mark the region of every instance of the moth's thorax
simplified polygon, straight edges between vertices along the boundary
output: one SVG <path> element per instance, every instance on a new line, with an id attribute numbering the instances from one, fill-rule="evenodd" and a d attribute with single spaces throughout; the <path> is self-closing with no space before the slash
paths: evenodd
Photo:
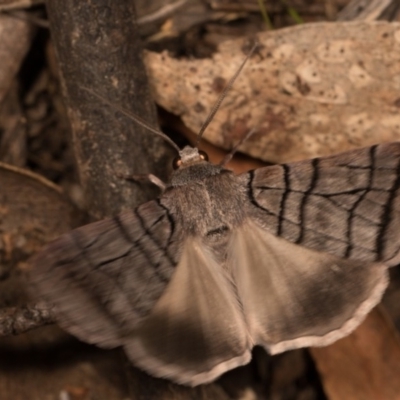
<path id="1" fill-rule="evenodd" d="M 188 165 L 184 165 L 177 170 L 172 173 L 171 179 L 168 187 L 172 187 L 185 186 L 192 183 L 196 182 L 203 181 L 208 178 L 220 174 L 223 168 L 217 165 L 214 165 L 206 161 L 201 160 L 192 163 Z"/>
<path id="2" fill-rule="evenodd" d="M 185 233 L 200 235 L 204 237 L 229 230 L 241 224 L 244 218 L 246 195 L 244 188 L 233 172 L 203 161 L 190 166 L 181 168 L 174 172 L 171 182 L 166 191 L 161 198 L 161 202 L 167 206 L 175 218 L 179 219 Z"/>

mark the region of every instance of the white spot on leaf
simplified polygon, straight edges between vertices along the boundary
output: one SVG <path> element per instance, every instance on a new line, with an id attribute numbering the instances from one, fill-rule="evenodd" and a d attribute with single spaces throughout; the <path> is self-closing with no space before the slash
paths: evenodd
<path id="1" fill-rule="evenodd" d="M 362 68 L 358 65 L 357 64 L 353 64 L 350 68 L 349 73 L 349 78 L 354 85 L 355 87 L 360 88 L 367 86 L 372 83 L 373 80 L 371 76 Z"/>
<path id="2" fill-rule="evenodd" d="M 314 60 L 313 59 L 310 59 L 306 60 L 297 67 L 296 71 L 301 78 L 305 81 L 309 83 L 317 83 L 321 81 L 321 78 L 318 67 L 318 63 Z"/>

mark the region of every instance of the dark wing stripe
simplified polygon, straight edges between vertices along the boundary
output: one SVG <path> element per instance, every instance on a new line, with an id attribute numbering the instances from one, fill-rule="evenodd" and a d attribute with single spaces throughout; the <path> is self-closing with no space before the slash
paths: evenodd
<path id="1" fill-rule="evenodd" d="M 172 265 L 175 265 L 175 263 L 170 256 L 168 252 L 168 242 L 167 247 L 163 247 L 155 237 L 152 233 L 148 227 L 146 227 L 145 222 L 142 216 L 139 212 L 139 209 L 135 209 L 134 211 L 140 223 L 140 226 L 145 234 L 146 234 L 148 238 L 150 238 L 153 243 L 164 255 Z M 165 217 L 164 215 L 163 218 Z"/>
<path id="2" fill-rule="evenodd" d="M 120 291 L 121 289 L 115 279 L 104 271 L 99 271 L 96 264 L 93 261 L 89 255 L 85 247 L 81 245 L 80 237 L 78 237 L 79 233 L 78 231 L 71 231 L 71 237 L 76 247 L 81 251 L 81 255 L 87 263 L 89 267 L 88 271 L 95 270 L 104 275 L 109 279 L 117 286 Z M 111 301 L 112 295 L 111 291 L 108 296 L 109 297 L 104 296 L 104 293 L 100 294 L 95 290 L 91 287 L 88 293 L 90 293 L 90 296 L 97 300 L 98 304 L 104 306 L 101 311 L 106 314 L 108 319 L 119 325 L 120 321 L 117 319 L 115 314 L 111 312 L 107 306 Z M 82 286 L 87 286 L 85 279 L 87 276 L 83 276 L 79 273 L 74 275 L 74 281 L 78 280 Z"/>
<path id="3" fill-rule="evenodd" d="M 170 213 L 168 209 L 161 203 L 160 199 L 157 199 L 156 202 L 160 208 L 162 208 L 165 212 L 166 215 L 169 222 L 170 230 L 170 234 L 167 242 L 168 244 L 168 248 L 171 243 L 175 230 L 175 222 L 173 217 Z M 176 264 L 175 262 L 174 265 Z"/>
<path id="4" fill-rule="evenodd" d="M 334 193 L 327 193 L 313 192 L 312 195 L 314 196 L 329 197 L 333 197 L 343 195 L 347 195 L 358 194 L 359 192 L 363 192 L 369 188 L 367 187 L 362 187 L 360 188 L 347 190 L 343 191 L 339 191 Z M 281 191 L 285 189 L 282 188 L 270 187 L 264 185 L 262 186 L 257 186 L 255 187 L 259 190 L 263 190 L 270 191 L 277 190 Z M 387 193 L 388 191 L 384 189 L 372 188 L 370 188 L 370 191 L 381 192 Z M 291 189 L 290 192 L 303 194 L 305 192 L 301 190 Z"/>
<path id="5" fill-rule="evenodd" d="M 117 215 L 112 218 L 115 223 L 119 229 L 120 232 L 125 240 L 133 245 L 135 245 L 135 241 L 130 235 L 124 225 L 121 219 L 121 215 Z"/>
<path id="6" fill-rule="evenodd" d="M 393 209 L 394 202 L 397 196 L 398 191 L 400 186 L 400 160 L 397 166 L 396 173 L 396 177 L 390 190 L 389 191 L 389 198 L 383 209 L 383 211 L 380 220 L 381 220 L 380 229 L 377 235 L 376 240 L 376 247 L 377 259 L 381 259 L 382 256 L 385 249 L 385 241 L 386 231 L 391 220 Z"/>
<path id="7" fill-rule="evenodd" d="M 361 166 L 345 164 L 337 164 L 337 166 L 342 167 L 347 169 L 358 170 L 369 170 L 370 168 L 370 166 Z M 396 168 L 388 167 L 376 167 L 376 171 L 380 171 L 379 170 L 383 171 L 392 172 L 396 172 Z M 371 147 L 378 147 L 378 145 L 377 145 Z"/>
<path id="8" fill-rule="evenodd" d="M 80 260 L 80 254 L 70 258 L 62 258 L 58 260 L 53 264 L 55 268 L 60 267 L 62 267 L 66 265 L 73 264 L 78 261 Z"/>
<path id="9" fill-rule="evenodd" d="M 273 213 L 268 209 L 260 205 L 257 201 L 254 195 L 253 188 L 253 182 L 255 174 L 254 170 L 250 171 L 249 172 L 249 179 L 247 185 L 247 192 L 251 203 L 256 207 L 268 213 L 268 215 L 273 216 L 277 216 L 277 215 Z"/>
<path id="10" fill-rule="evenodd" d="M 299 212 L 300 231 L 299 235 L 295 243 L 299 243 L 303 240 L 305 229 L 305 224 L 303 224 L 305 216 L 305 210 L 307 203 L 308 199 L 310 195 L 314 189 L 318 181 L 319 175 L 318 168 L 319 160 L 314 158 L 311 162 L 312 169 L 313 169 L 311 181 L 309 186 L 307 190 L 305 191 L 301 201 Z"/>
<path id="11" fill-rule="evenodd" d="M 97 264 L 96 268 L 100 268 L 103 266 L 118 260 L 123 258 L 130 254 L 132 251 L 132 247 L 127 250 L 126 252 L 119 255 L 115 257 L 111 258 L 108 259 L 101 262 Z"/>
<path id="12" fill-rule="evenodd" d="M 131 238 L 122 221 L 119 215 L 118 215 L 113 218 L 113 219 L 126 240 L 130 243 L 131 243 L 143 254 L 148 262 L 148 264 L 152 266 L 154 269 L 156 275 L 159 279 L 160 281 L 164 282 L 168 281 L 158 270 L 159 265 L 158 263 L 154 263 L 151 257 L 148 253 L 143 245 L 141 244 L 140 239 L 135 240 Z"/>
<path id="13" fill-rule="evenodd" d="M 347 225 L 346 232 L 346 236 L 348 243 L 345 253 L 345 257 L 350 257 L 353 249 L 353 239 L 352 232 L 353 222 L 356 215 L 355 211 L 357 208 L 363 201 L 366 195 L 371 191 L 373 182 L 375 163 L 375 157 L 377 146 L 372 146 L 369 150 L 369 164 L 367 168 L 369 176 L 368 174 L 367 186 L 364 192 L 361 193 L 359 197 L 355 202 L 348 212 Z"/>
<path id="14" fill-rule="evenodd" d="M 278 236 L 282 235 L 282 231 L 285 211 L 286 202 L 288 195 L 291 190 L 290 185 L 290 168 L 288 165 L 284 164 L 281 167 L 283 168 L 284 174 L 284 180 L 285 186 L 284 191 L 282 195 L 280 206 L 280 209 L 278 219 L 278 223 L 277 234 Z"/>
<path id="15" fill-rule="evenodd" d="M 343 205 L 329 197 L 320 196 L 318 196 L 323 198 L 331 203 L 336 207 L 348 213 L 349 209 L 349 208 L 344 207 Z M 369 216 L 358 214 L 356 212 L 355 216 L 356 216 L 361 219 L 361 220 L 374 225 L 377 225 L 377 222 L 376 222 L 371 219 L 367 217 Z M 374 200 L 368 199 L 363 199 L 366 201 L 376 206 L 382 206 L 382 204 L 372 201 Z"/>

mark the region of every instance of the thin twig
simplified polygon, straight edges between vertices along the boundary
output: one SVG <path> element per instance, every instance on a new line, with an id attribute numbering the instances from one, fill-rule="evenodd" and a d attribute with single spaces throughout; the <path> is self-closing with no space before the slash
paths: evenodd
<path id="1" fill-rule="evenodd" d="M 33 329 L 56 322 L 52 310 L 52 308 L 43 303 L 38 303 L 33 305 L 29 305 L 22 307 L 11 307 L 0 309 L 0 337 L 20 334 Z"/>
<path id="2" fill-rule="evenodd" d="M 137 24 L 140 25 L 144 25 L 144 24 L 156 22 L 162 20 L 175 12 L 180 8 L 184 6 L 188 1 L 186 0 L 179 0 L 174 3 L 166 5 L 157 10 L 156 12 L 149 14 L 137 19 Z"/>
<path id="3" fill-rule="evenodd" d="M 392 0 L 352 0 L 338 15 L 337 20 L 340 21 L 357 20 L 372 21 L 377 19 L 381 14 L 390 4 Z"/>
<path id="4" fill-rule="evenodd" d="M 31 7 L 42 4 L 45 4 L 45 0 L 14 0 L 12 1 L 8 1 L 4 2 L 0 1 L 0 12 L 5 11 L 10 11 L 20 9 L 30 8 Z"/>

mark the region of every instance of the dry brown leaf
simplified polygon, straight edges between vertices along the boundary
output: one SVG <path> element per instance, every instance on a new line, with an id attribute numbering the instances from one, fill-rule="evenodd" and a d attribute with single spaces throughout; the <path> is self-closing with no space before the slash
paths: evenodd
<path id="1" fill-rule="evenodd" d="M 400 139 L 400 24 L 383 22 L 342 22 L 309 24 L 258 34 L 261 49 L 253 55 L 230 91 L 206 132 L 205 139 L 228 150 L 252 127 L 258 127 L 258 132 L 239 149 L 254 157 L 273 162 L 285 162 L 326 155 L 353 148 Z M 185 124 L 197 133 L 225 84 L 235 73 L 249 48 L 241 39 L 224 42 L 212 59 L 174 59 L 166 53 L 159 54 L 148 52 L 145 58 L 156 102 L 167 110 L 182 117 Z"/>
<path id="2" fill-rule="evenodd" d="M 0 267 L 5 260 L 12 261 L 12 253 L 25 254 L 26 257 L 39 250 L 40 246 L 76 226 L 80 220 L 79 215 L 76 210 L 63 194 L 60 188 L 39 175 L 4 163 L 0 163 L 0 207 L 0 249 L 3 249 L 3 261 L 0 257 Z"/>
<path id="3" fill-rule="evenodd" d="M 4 15 L 0 15 L 0 71 L 0 103 L 4 98 L 13 81 L 14 76 L 16 75 L 25 56 L 28 51 L 33 38 L 35 29 L 30 22 L 21 19 L 17 19 L 3 14 Z"/>
<path id="4" fill-rule="evenodd" d="M 318 348 L 310 349 L 322 379 L 325 391 L 330 400 L 400 400 L 400 343 L 398 335 L 388 318 L 384 309 L 379 306 L 372 311 L 358 329 L 350 335 L 325 348 Z"/>

